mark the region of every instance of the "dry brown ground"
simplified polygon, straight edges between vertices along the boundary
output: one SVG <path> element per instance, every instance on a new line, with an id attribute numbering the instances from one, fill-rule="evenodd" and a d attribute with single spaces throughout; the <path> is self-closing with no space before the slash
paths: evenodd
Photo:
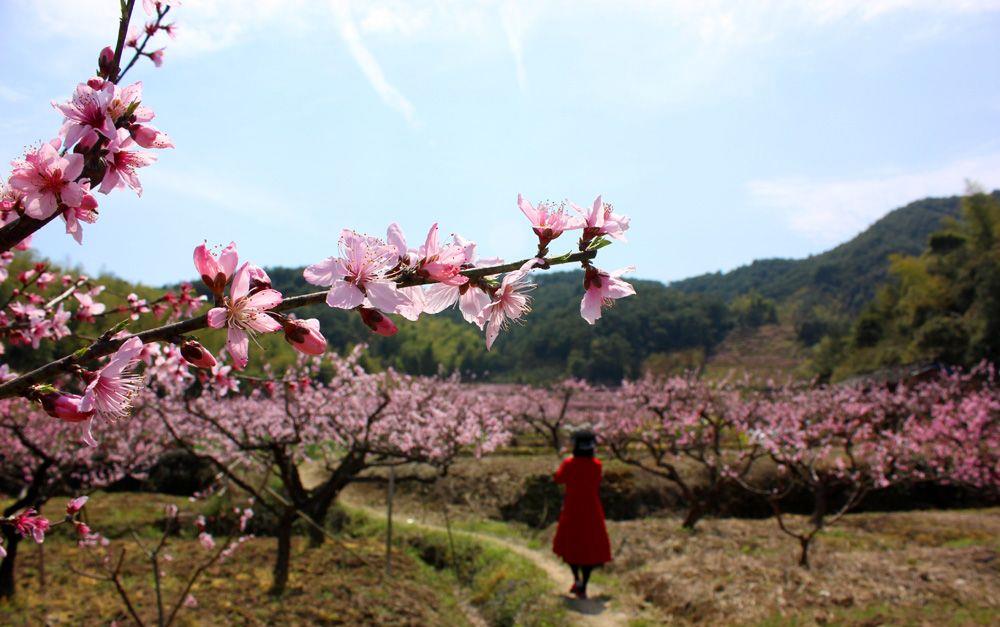
<path id="1" fill-rule="evenodd" d="M 900 624 L 931 625 L 1000 624 L 1000 508 L 984 510 L 852 514 L 820 535 L 812 555 L 813 566 L 808 571 L 797 566 L 797 542 L 781 533 L 773 520 L 712 519 L 701 522 L 697 533 L 682 532 L 676 519 L 650 519 L 608 524 L 617 553 L 607 572 L 660 611 L 668 623 L 739 624 L 838 624 L 861 625 Z"/>
<path id="2" fill-rule="evenodd" d="M 852 514 L 823 532 L 813 545 L 811 571 L 797 567 L 798 542 L 781 533 L 773 519 L 704 518 L 695 534 L 682 531 L 678 514 L 665 512 L 639 520 L 608 523 L 616 558 L 604 573 L 623 595 L 641 600 L 658 621 L 674 624 L 763 624 L 796 625 L 839 624 L 873 626 L 883 624 L 941 625 L 1000 624 L 1000 508 L 973 510 L 927 511 Z M 398 491 L 398 510 L 413 512 L 422 517 L 440 515 L 443 502 L 449 502 L 453 518 L 485 533 L 519 535 L 538 551 L 547 552 L 555 526 L 540 531 L 483 520 L 495 517 L 499 505 L 515 497 L 525 477 L 552 472 L 558 459 L 553 455 L 492 456 L 483 460 L 463 460 L 451 472 L 451 488 L 407 486 Z M 383 502 L 383 491 L 373 486 L 360 486 L 349 489 L 347 497 L 376 505 Z M 605 469 L 623 471 L 623 466 L 612 462 Z"/>

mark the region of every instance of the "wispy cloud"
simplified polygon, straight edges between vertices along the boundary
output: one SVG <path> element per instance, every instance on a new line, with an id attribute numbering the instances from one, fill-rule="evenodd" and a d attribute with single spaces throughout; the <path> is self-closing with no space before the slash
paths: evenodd
<path id="1" fill-rule="evenodd" d="M 734 69 L 734 64 L 761 57 L 750 53 L 788 37 L 800 37 L 803 30 L 870 22 L 886 16 L 907 13 L 938 17 L 1000 10 L 1000 0 L 763 0 L 740 3 L 724 0 L 326 0 L 186 0 L 176 14 L 181 26 L 179 40 L 170 44 L 169 56 L 187 57 L 206 54 L 263 37 L 313 36 L 333 19 L 346 48 L 378 95 L 412 124 L 417 120 L 413 103 L 391 82 L 364 36 L 386 45 L 387 54 L 409 54 L 417 41 L 445 40 L 459 49 L 508 51 L 519 87 L 527 91 L 532 38 L 560 27 L 567 19 L 587 15 L 599 23 L 632 19 L 645 39 L 634 43 L 647 52 L 634 60 L 635 84 L 622 86 L 636 92 L 623 95 L 630 100 L 659 102 L 663 99 L 685 99 L 704 93 L 706 84 L 717 85 L 722 77 L 753 74 L 745 68 Z M 116 3 L 108 0 L 21 0 L 20 5 L 35 13 L 39 33 L 87 41 L 93 47 L 104 41 L 115 18 Z M 936 23 L 921 31 L 922 38 L 950 32 Z M 666 70 L 663 58 L 673 59 Z"/>
<path id="2" fill-rule="evenodd" d="M 1000 153 L 957 160 L 935 168 L 916 171 L 894 172 L 851 179 L 828 180 L 799 178 L 781 178 L 751 181 L 747 187 L 748 193 L 760 207 L 779 212 L 787 222 L 790 228 L 821 243 L 834 243 L 858 232 L 891 210 L 923 197 L 952 195 L 963 192 L 967 181 L 979 182 L 989 188 L 1000 187 Z"/>
<path id="3" fill-rule="evenodd" d="M 143 175 L 144 185 L 147 189 L 179 196 L 193 202 L 181 206 L 193 216 L 203 215 L 207 211 L 220 211 L 242 220 L 251 219 L 257 223 L 277 225 L 282 225 L 293 210 L 292 203 L 287 197 L 248 181 L 221 173 L 204 174 L 198 171 L 173 169 L 159 165 Z M 296 215 L 303 216 L 304 208 L 296 204 L 294 211 Z"/>
<path id="4" fill-rule="evenodd" d="M 525 23 L 522 9 L 516 0 L 510 0 L 501 4 L 500 14 L 503 27 L 514 63 L 518 85 L 522 92 L 526 92 L 528 88 L 527 75 L 524 58 Z"/>
<path id="5" fill-rule="evenodd" d="M 373 88 L 386 104 L 400 112 L 411 125 L 416 125 L 415 110 L 411 102 L 388 81 L 380 65 L 374 56 L 365 45 L 352 15 L 350 6 L 347 0 L 331 0 L 330 4 L 342 38 L 350 53 Z"/>

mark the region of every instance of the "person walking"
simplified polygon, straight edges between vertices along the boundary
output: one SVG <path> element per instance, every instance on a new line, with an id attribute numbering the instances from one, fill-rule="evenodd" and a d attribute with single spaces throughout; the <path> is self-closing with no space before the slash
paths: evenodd
<path id="1" fill-rule="evenodd" d="M 590 429 L 578 429 L 572 433 L 573 454 L 562 462 L 555 474 L 555 483 L 565 485 L 565 495 L 553 544 L 553 551 L 569 565 L 575 580 L 569 592 L 584 600 L 587 596 L 587 586 L 593 569 L 612 560 L 610 542 L 606 528 L 603 508 L 599 496 L 599 490 L 602 474 L 602 464 L 595 456 L 596 436 Z"/>

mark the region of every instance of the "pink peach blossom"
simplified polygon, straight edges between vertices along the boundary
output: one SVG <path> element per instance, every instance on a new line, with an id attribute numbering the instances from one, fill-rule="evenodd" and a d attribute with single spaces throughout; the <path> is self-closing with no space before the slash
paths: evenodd
<path id="1" fill-rule="evenodd" d="M 363 321 L 371 330 L 377 334 L 388 337 L 395 335 L 399 331 L 391 319 L 384 315 L 376 309 L 364 307 L 359 307 L 358 310 Z"/>
<path id="2" fill-rule="evenodd" d="M 136 144 L 127 129 L 119 128 L 115 137 L 109 142 L 105 159 L 107 168 L 100 186 L 99 191 L 106 194 L 115 189 L 123 188 L 127 186 L 134 190 L 138 196 L 142 196 L 142 187 L 136 172 L 138 168 L 149 166 L 157 160 L 156 156 L 151 154 L 135 150 Z"/>
<path id="3" fill-rule="evenodd" d="M 77 513 L 85 506 L 89 499 L 89 496 L 80 496 L 69 501 L 66 508 L 66 513 L 71 516 Z"/>
<path id="4" fill-rule="evenodd" d="M 238 370 L 244 369 L 248 362 L 249 334 L 274 332 L 281 329 L 281 324 L 265 312 L 281 303 L 282 299 L 280 292 L 272 289 L 265 289 L 250 293 L 250 263 L 244 263 L 235 273 L 230 290 L 230 296 L 225 302 L 224 306 L 211 309 L 208 313 L 208 324 L 213 328 L 228 327 L 227 349 L 233 358 L 234 367 Z"/>
<path id="5" fill-rule="evenodd" d="M 217 361 L 211 353 L 205 347 L 195 340 L 188 340 L 183 342 L 180 348 L 181 355 L 185 361 L 196 367 L 206 369 L 211 369 L 216 366 Z"/>
<path id="6" fill-rule="evenodd" d="M 587 211 L 573 203 L 570 205 L 581 215 L 580 224 L 583 229 L 582 239 L 586 242 L 602 235 L 607 235 L 612 238 L 621 241 L 626 241 L 624 233 L 629 227 L 630 220 L 626 216 L 614 213 L 611 205 L 603 203 L 602 196 L 599 195 L 595 200 L 591 210 Z"/>
<path id="7" fill-rule="evenodd" d="M 45 518 L 39 515 L 37 511 L 33 508 L 28 508 L 15 517 L 14 522 L 15 529 L 22 537 L 26 538 L 30 537 L 37 543 L 43 543 L 45 538 L 45 533 L 50 529 L 50 522 Z"/>
<path id="8" fill-rule="evenodd" d="M 139 355 L 143 348 L 143 342 L 137 337 L 133 336 L 124 342 L 103 368 L 87 375 L 90 380 L 79 406 L 82 412 L 93 411 L 111 421 L 126 418 L 130 415 L 134 401 L 141 393 L 144 383 L 144 377 L 133 370 L 139 361 Z"/>
<path id="9" fill-rule="evenodd" d="M 529 270 L 540 260 L 532 258 L 522 266 L 519 270 L 506 274 L 492 298 L 492 302 L 484 307 L 479 315 L 480 322 L 486 325 L 486 346 L 489 351 L 502 329 L 507 328 L 510 322 L 518 320 L 530 310 L 531 297 L 525 294 L 536 286 L 528 281 Z"/>
<path id="10" fill-rule="evenodd" d="M 170 137 L 166 134 L 152 126 L 139 124 L 134 124 L 129 127 L 132 137 L 139 146 L 150 149 L 163 149 L 175 147 Z"/>
<path id="11" fill-rule="evenodd" d="M 584 285 L 586 291 L 581 303 L 581 316 L 590 324 L 594 324 L 601 316 L 603 307 L 610 306 L 613 300 L 636 294 L 633 286 L 619 278 L 623 274 L 633 271 L 635 267 L 627 267 L 610 273 L 606 273 L 592 266 L 588 265 L 585 272 Z"/>
<path id="12" fill-rule="evenodd" d="M 517 202 L 519 207 L 522 212 L 529 220 L 542 246 L 546 245 L 557 238 L 565 231 L 581 227 L 570 216 L 566 214 L 563 208 L 554 209 L 547 203 L 541 203 L 536 207 L 518 193 Z"/>
<path id="13" fill-rule="evenodd" d="M 70 100 L 64 103 L 53 102 L 52 105 L 65 116 L 66 120 L 60 132 L 66 146 L 70 147 L 83 139 L 86 145 L 92 145 L 98 138 L 99 134 L 110 140 L 115 137 L 116 131 L 113 117 L 109 112 L 109 106 L 114 96 L 115 88 L 114 83 L 98 79 L 79 84 Z"/>
<path id="14" fill-rule="evenodd" d="M 59 392 L 51 392 L 43 395 L 40 399 L 43 409 L 49 416 L 56 418 L 65 422 L 81 422 L 92 418 L 94 414 L 94 410 L 83 411 L 79 408 L 83 397 L 73 394 L 67 394 Z"/>
<path id="15" fill-rule="evenodd" d="M 61 142 L 57 139 L 41 145 L 37 150 L 30 153 L 16 166 L 10 177 L 10 185 L 22 193 L 25 213 L 34 219 L 45 219 L 53 215 L 58 209 L 60 202 L 68 207 L 77 207 L 82 203 L 85 190 L 76 180 L 82 172 L 84 163 L 83 154 L 70 153 L 64 156 L 59 155 L 58 147 Z"/>
<path id="16" fill-rule="evenodd" d="M 397 248 L 381 240 L 344 229 L 339 240 L 341 256 L 329 258 L 306 268 L 303 274 L 306 281 L 314 285 L 327 286 L 331 288 L 326 301 L 330 307 L 351 309 L 364 305 L 392 314 L 409 303 L 407 296 L 398 290 L 394 282 L 387 275 L 395 267 L 398 256 Z"/>

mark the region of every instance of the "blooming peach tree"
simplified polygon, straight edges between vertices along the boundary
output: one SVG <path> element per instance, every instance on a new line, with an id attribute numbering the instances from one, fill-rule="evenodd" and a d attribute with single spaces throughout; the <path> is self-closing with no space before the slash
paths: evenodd
<path id="1" fill-rule="evenodd" d="M 176 377 L 192 377 L 232 391 L 238 388 L 236 373 L 248 365 L 254 335 L 281 332 L 298 351 L 315 356 L 327 349 L 318 321 L 296 319 L 289 311 L 316 303 L 352 310 L 377 334 L 395 334 L 394 314 L 412 321 L 457 305 L 466 320 L 484 330 L 487 348 L 492 348 L 502 330 L 529 313 L 533 273 L 561 264 L 580 263 L 585 270 L 581 315 L 592 324 L 608 302 L 635 293 L 617 272 L 605 273 L 593 264 L 600 248 L 623 238 L 630 222 L 599 197 L 588 211 L 569 203 L 533 205 L 518 195 L 518 204 L 539 240 L 534 256 L 509 263 L 478 258 L 476 244 L 457 235 L 442 239 L 435 223 L 420 246 L 410 247 L 398 225 L 389 225 L 385 239 L 344 229 L 333 255 L 306 268 L 304 278 L 322 290 L 290 297 L 274 290 L 264 269 L 239 257 L 235 243 L 214 251 L 204 243 L 194 248 L 194 267 L 211 294 L 209 311 L 190 287 L 149 300 L 132 295 L 120 304 L 101 303 L 102 286 L 86 276 L 60 275 L 44 261 L 11 277 L 7 269 L 29 250 L 33 234 L 59 217 L 69 235 L 82 245 L 85 225 L 95 224 L 100 216 L 99 197 L 127 189 L 142 196 L 141 171 L 157 162 L 155 151 L 174 148 L 172 138 L 151 124 L 155 110 L 143 99 L 142 83 L 125 84 L 127 72 L 145 58 L 160 67 L 165 51 L 154 44 L 162 36 L 173 37 L 177 27 L 165 18 L 178 1 L 142 0 L 149 21 L 144 27 L 129 31 L 136 0 L 123 0 L 116 42 L 99 52 L 96 73 L 79 84 L 67 101 L 53 104 L 63 121 L 53 139 L 40 143 L 12 162 L 12 170 L 0 190 L 0 283 L 6 282 L 0 307 L 0 359 L 7 345 L 62 355 L 19 373 L 18 363 L 0 363 L 0 399 L 24 398 L 37 404 L 53 419 L 81 425 L 80 439 L 93 446 L 94 422 L 117 422 L 129 416 L 145 392 L 149 373 L 142 356 L 153 352 L 170 363 Z M 226 330 L 226 361 L 210 352 L 190 334 L 209 328 Z M 567 231 L 581 231 L 576 251 L 549 257 L 549 247 Z M 129 324 L 141 316 L 172 316 L 165 324 L 137 332 L 128 331 Z M 78 322 L 98 324 L 106 320 L 108 326 L 93 337 L 79 331 Z M 204 371 L 196 376 L 177 366 L 178 358 Z M 83 344 L 75 350 L 65 349 L 66 337 Z"/>
<path id="2" fill-rule="evenodd" d="M 741 429 L 760 408 L 757 394 L 745 386 L 736 386 L 727 381 L 707 381 L 690 374 L 685 376 L 663 377 L 649 375 L 634 381 L 626 381 L 615 395 L 607 395 L 608 405 L 598 422 L 598 431 L 602 442 L 618 460 L 667 480 L 675 487 L 687 510 L 682 526 L 691 530 L 703 516 L 716 510 L 724 488 L 735 485 L 736 478 L 745 477 L 763 452 L 759 444 L 747 439 Z"/>
<path id="3" fill-rule="evenodd" d="M 358 364 L 361 347 L 345 358 L 334 355 L 310 358 L 280 379 L 243 380 L 254 389 L 245 394 L 223 394 L 227 388 L 203 388 L 199 394 L 183 383 L 170 387 L 155 406 L 170 434 L 188 451 L 212 463 L 225 478 L 255 498 L 260 507 L 270 510 L 277 519 L 277 551 L 272 588 L 274 595 L 283 593 L 290 571 L 292 526 L 299 518 L 306 523 L 313 546 L 323 543 L 328 511 L 342 490 L 352 482 L 378 480 L 377 469 L 401 469 L 399 480 L 430 481 L 445 474 L 460 452 L 488 453 L 509 439 L 505 420 L 479 401 L 479 396 L 456 379 L 412 377 L 392 372 L 366 373 Z M 255 478 L 272 474 L 279 489 L 255 486 Z M 330 378 L 320 376 L 320 365 Z"/>
<path id="4" fill-rule="evenodd" d="M 45 532 L 52 524 L 43 514 L 48 499 L 61 494 L 85 494 L 110 485 L 127 476 L 141 478 L 159 457 L 168 439 L 158 417 L 147 412 L 141 412 L 134 416 L 127 429 L 110 427 L 102 430 L 99 443 L 94 448 L 81 444 L 78 428 L 73 424 L 47 418 L 21 398 L 0 400 L 0 490 L 14 498 L 3 510 L 3 543 L 0 547 L 0 597 L 12 597 L 16 590 L 16 561 L 20 540 L 28 539 L 43 543 Z M 76 525 L 80 541 L 88 540 L 91 532 L 85 525 Z"/>
<path id="5" fill-rule="evenodd" d="M 808 568 L 810 547 L 819 533 L 858 506 L 868 493 L 898 484 L 927 480 L 968 485 L 995 494 L 1000 485 L 998 449 L 1000 442 L 1000 397 L 992 367 L 983 365 L 968 373 L 957 372 L 914 383 L 903 383 L 894 387 L 880 384 L 857 384 L 811 388 L 786 388 L 772 398 L 757 412 L 747 414 L 742 428 L 748 439 L 757 443 L 777 467 L 777 482 L 761 486 L 754 477 L 738 477 L 744 487 L 767 498 L 781 531 L 799 541 L 799 565 Z M 783 498 L 797 488 L 805 491 L 813 500 L 812 514 L 804 521 L 791 520 L 783 510 Z"/>

